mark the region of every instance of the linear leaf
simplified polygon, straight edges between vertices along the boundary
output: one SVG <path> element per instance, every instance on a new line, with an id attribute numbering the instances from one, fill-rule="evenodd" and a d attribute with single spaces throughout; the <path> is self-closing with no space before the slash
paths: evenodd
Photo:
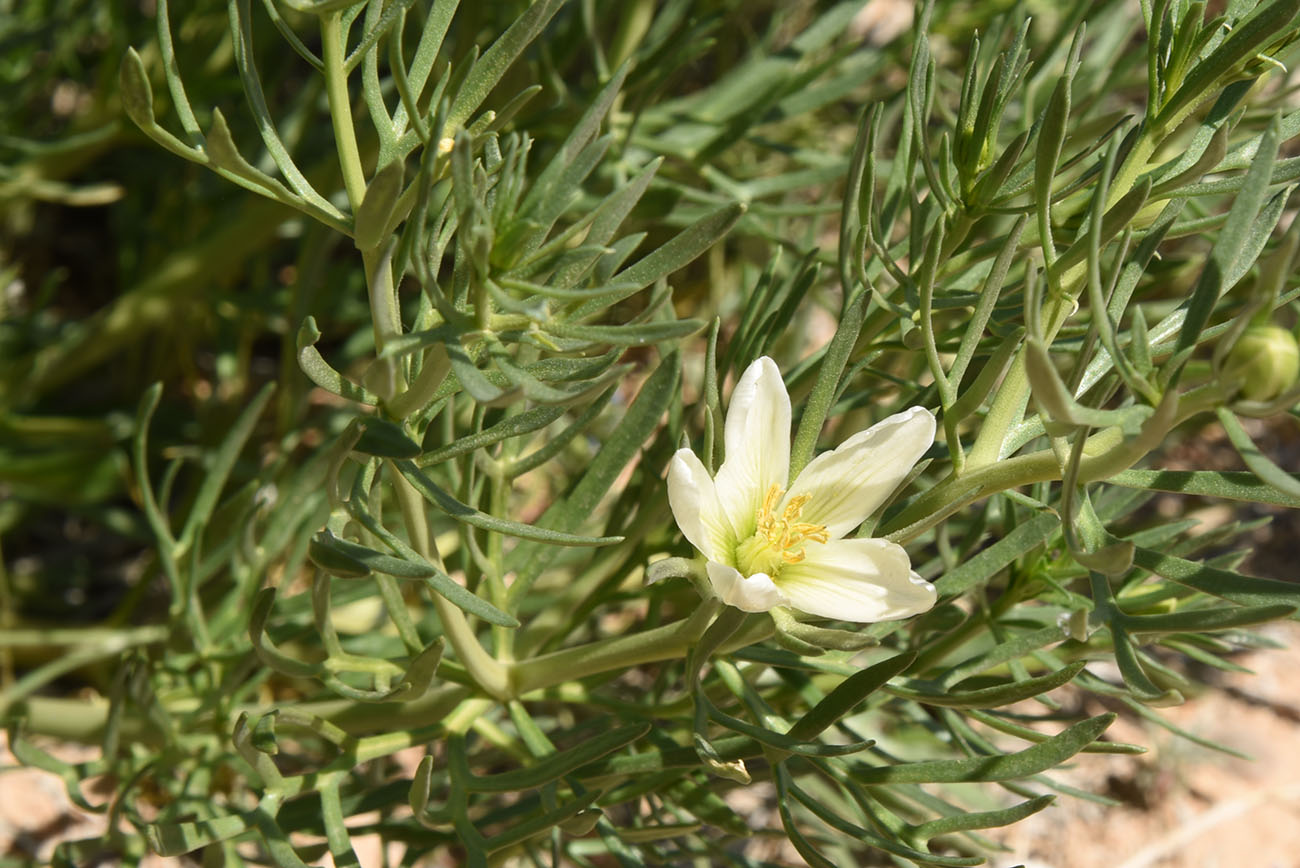
<path id="1" fill-rule="evenodd" d="M 188 516 L 181 537 L 182 545 L 193 545 L 200 530 L 209 520 L 237 459 L 272 393 L 275 384 L 269 383 L 261 389 L 234 423 L 206 469 L 205 477 Z"/>
<path id="2" fill-rule="evenodd" d="M 507 418 L 475 434 L 459 438 L 454 442 L 442 447 L 425 452 L 419 459 L 420 466 L 425 467 L 443 462 L 514 437 L 532 433 L 546 427 L 561 417 L 565 411 L 564 407 L 544 406 L 533 408 Z M 431 434 L 437 435 L 436 426 L 430 426 L 425 439 L 427 448 Z"/>
<path id="3" fill-rule="evenodd" d="M 1221 498 L 1300 509 L 1300 497 L 1295 497 L 1268 484 L 1252 473 L 1241 471 L 1218 471 L 1128 470 L 1107 478 L 1106 483 L 1135 489 L 1152 490 Z M 1292 480 L 1300 484 L 1300 476 L 1289 474 Z"/>
<path id="4" fill-rule="evenodd" d="M 1231 74 L 1236 65 L 1254 55 L 1260 48 L 1284 33 L 1300 8 L 1299 0 L 1277 0 L 1269 5 L 1261 4 L 1247 20 L 1240 23 L 1226 39 L 1207 57 L 1199 61 L 1157 114 L 1153 124 L 1155 128 L 1167 127 L 1181 120 L 1189 110 L 1201 100 L 1214 92 L 1214 83 L 1222 77 Z"/>
<path id="5" fill-rule="evenodd" d="M 1191 561 L 1138 546 L 1134 553 L 1134 564 L 1185 586 L 1246 606 L 1300 606 L 1300 585 L 1269 579 L 1253 577 Z"/>
<path id="6" fill-rule="evenodd" d="M 377 405 L 379 401 L 378 397 L 359 385 L 347 379 L 327 363 L 315 346 L 320 339 L 321 334 L 313 317 L 308 316 L 304 321 L 297 334 L 297 357 L 300 368 L 314 383 L 327 391 L 339 396 L 364 404 Z"/>
<path id="7" fill-rule="evenodd" d="M 872 665 L 846 678 L 792 726 L 788 733 L 790 737 L 802 740 L 810 740 L 832 725 L 892 678 L 906 670 L 916 658 L 914 653 L 903 653 Z"/>
<path id="8" fill-rule="evenodd" d="M 1147 615 L 1121 615 L 1121 624 L 1132 633 L 1164 633 L 1197 632 L 1233 629 L 1287 618 L 1295 614 L 1297 606 L 1288 605 L 1223 607 Z"/>
<path id="9" fill-rule="evenodd" d="M 975 587 L 988 581 L 999 571 L 1037 546 L 1048 541 L 1059 528 L 1060 518 L 1053 514 L 1042 513 L 1017 527 L 997 542 L 977 554 L 947 573 L 938 580 L 938 588 L 945 597 L 958 596 Z"/>
<path id="10" fill-rule="evenodd" d="M 151 849 L 160 856 L 167 857 L 179 856 L 241 834 L 254 826 L 253 816 L 258 812 L 250 812 L 246 814 L 219 816 L 200 821 L 162 824 L 151 824 L 144 827 L 145 836 Z"/>
<path id="11" fill-rule="evenodd" d="M 468 790 L 475 792 L 513 792 L 542 786 L 622 748 L 647 734 L 652 728 L 650 723 L 638 723 L 624 726 L 586 740 L 572 748 L 547 756 L 528 768 L 495 774 L 474 776 L 467 783 Z"/>
<path id="12" fill-rule="evenodd" d="M 378 417 L 361 417 L 357 423 L 361 431 L 360 435 L 353 447 L 356 451 L 369 455 L 390 458 L 413 458 L 419 456 L 422 451 L 420 445 L 411 440 L 400 425 Z"/>
<path id="13" fill-rule="evenodd" d="M 1181 352 L 1194 347 L 1199 340 L 1217 300 L 1233 286 L 1229 275 L 1241 276 L 1245 270 L 1239 262 L 1250 239 L 1252 227 L 1265 203 L 1273 167 L 1278 151 L 1278 121 L 1275 117 L 1261 139 L 1258 151 L 1247 172 L 1241 190 L 1234 200 L 1223 228 L 1216 239 L 1206 263 L 1186 304 L 1186 319 L 1177 339 L 1173 358 L 1178 358 Z M 1300 9 L 1300 0 L 1296 0 L 1296 6 Z"/>
<path id="14" fill-rule="evenodd" d="M 869 785 L 904 783 L 946 783 L 1002 781 L 1018 779 L 1045 771 L 1059 765 L 1099 737 L 1117 716 L 1113 713 L 1107 713 L 1077 723 L 1043 743 L 1013 754 L 952 760 L 919 762 L 872 768 L 862 767 L 853 769 L 853 779 L 859 783 Z"/>
<path id="15" fill-rule="evenodd" d="M 563 4 L 565 0 L 540 0 L 528 7 L 474 64 L 456 95 L 447 115 L 447 128 L 453 130 L 465 123 L 504 76 L 508 69 L 523 52 L 540 34 L 550 20 Z"/>
<path id="16" fill-rule="evenodd" d="M 428 566 L 432 571 L 426 579 L 432 589 L 454 605 L 466 612 L 490 623 L 512 628 L 519 626 L 519 620 L 495 607 L 452 579 L 434 565 L 429 562 L 374 518 L 364 506 L 363 476 L 359 473 L 351 495 L 344 505 L 353 517 L 405 561 Z"/>
<path id="17" fill-rule="evenodd" d="M 625 467 L 639 452 L 648 435 L 656 426 L 675 398 L 680 380 L 680 356 L 673 352 L 662 359 L 653 373 L 648 377 L 622 419 L 607 437 L 581 477 L 563 499 L 551 505 L 539 520 L 539 525 L 565 531 L 576 529 L 589 519 L 600 500 L 609 490 Z M 521 544 L 510 554 L 507 565 L 518 574 L 510 589 L 510 599 L 517 599 L 549 565 L 558 552 Z"/>
<path id="18" fill-rule="evenodd" d="M 956 708 L 985 708 L 998 707 L 1040 695 L 1068 683 L 1084 668 L 1085 662 L 1078 662 L 1046 675 L 977 689 L 963 690 L 952 688 L 942 692 L 894 686 L 883 688 L 891 694 L 927 705 Z"/>
<path id="19" fill-rule="evenodd" d="M 353 542 L 335 537 L 327 530 L 319 533 L 313 538 L 314 546 L 330 548 L 366 566 L 372 571 L 402 578 L 428 578 L 436 574 L 436 568 L 426 561 L 416 561 L 393 557 Z"/>
<path id="20" fill-rule="evenodd" d="M 1219 407 L 1216 413 L 1230 441 L 1250 471 L 1266 484 L 1292 497 L 1300 498 L 1300 482 L 1274 463 L 1257 448 L 1235 415 L 1225 407 Z"/>
<path id="21" fill-rule="evenodd" d="M 1055 799 L 1055 795 L 1043 795 L 1002 810 L 959 814 L 926 822 L 915 827 L 912 832 L 919 840 L 928 841 L 935 837 L 956 832 L 1005 826 L 1019 821 L 1049 806 Z"/>
<path id="22" fill-rule="evenodd" d="M 555 545 L 574 546 L 604 546 L 622 541 L 623 537 L 587 537 L 499 518 L 473 508 L 459 501 L 432 481 L 414 464 L 408 460 L 399 460 L 393 464 L 423 497 L 455 520 L 481 529 L 506 535 Z"/>
<path id="23" fill-rule="evenodd" d="M 703 217 L 651 253 L 614 275 L 608 282 L 626 284 L 639 288 L 647 286 L 688 264 L 719 241 L 746 211 L 746 204 L 737 202 L 725 206 Z M 573 317 L 579 319 L 598 313 L 609 305 L 587 302 L 574 310 Z"/>
<path id="24" fill-rule="evenodd" d="M 617 346 L 646 346 L 686 337 L 703 329 L 706 323 L 696 318 L 622 326 L 612 325 L 581 325 L 558 322 L 550 322 L 539 325 L 541 329 L 558 337 L 576 339 Z"/>

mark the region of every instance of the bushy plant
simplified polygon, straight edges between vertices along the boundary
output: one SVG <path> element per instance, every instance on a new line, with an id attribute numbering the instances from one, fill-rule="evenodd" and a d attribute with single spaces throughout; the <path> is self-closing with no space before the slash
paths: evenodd
<path id="1" fill-rule="evenodd" d="M 877 46 L 861 32 L 861 4 L 499 2 L 461 7 L 453 0 L 236 0 L 181 9 L 159 0 L 156 37 L 124 52 L 120 107 L 165 154 L 150 157 L 179 214 L 208 195 L 233 199 L 238 216 L 180 239 L 111 313 L 11 354 L 4 391 L 11 426 L 49 412 L 61 387 L 136 341 L 160 342 L 191 288 L 263 256 L 260 290 L 201 297 L 186 326 L 219 345 L 213 378 L 242 409 L 185 429 L 170 409 L 163 450 L 154 419 L 176 375 L 143 390 L 129 432 L 129 491 L 152 556 L 105 621 L 61 632 L 15 614 L 1 644 L 62 652 L 6 684 L 0 697 L 18 759 L 58 774 L 79 806 L 108 814 L 108 837 L 61 845 L 62 862 L 188 854 L 209 864 L 357 864 L 354 836 L 403 844 L 401 864 L 532 865 L 760 864 L 781 838 L 808 864 L 978 865 L 991 844 L 976 831 L 1012 823 L 1075 791 L 1049 776 L 1078 752 L 1140 753 L 1103 736 L 1115 712 L 1085 716 L 1089 698 L 1168 727 L 1157 710 L 1203 689 L 1189 663 L 1230 669 L 1233 650 L 1264 641 L 1245 628 L 1296 614 L 1297 586 L 1239 573 L 1245 518 L 1205 533 L 1147 508 L 1157 492 L 1296 508 L 1300 482 L 1257 449 L 1241 419 L 1290 416 L 1299 397 L 1294 327 L 1299 226 L 1282 229 L 1300 166 L 1284 149 L 1300 128 L 1289 102 L 1300 2 L 1143 2 L 1140 18 L 1111 2 L 988 10 L 934 0 L 918 6 L 909 38 Z M 1213 419 L 1225 429 L 1246 470 L 1168 471 L 1147 459 Z M 71 765 L 43 751 L 34 734 L 102 744 L 100 759 Z M 96 697 L 72 699 L 41 692 L 68 672 L 90 680 Z M 113 794 L 95 803 L 81 785 L 103 775 Z M 219 192 L 187 160 L 247 192 Z M 1010 794 L 993 804 L 981 782 Z"/>

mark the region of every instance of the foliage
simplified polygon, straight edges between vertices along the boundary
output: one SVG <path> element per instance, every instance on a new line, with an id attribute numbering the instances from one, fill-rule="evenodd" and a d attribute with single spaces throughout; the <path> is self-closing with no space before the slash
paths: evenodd
<path id="1" fill-rule="evenodd" d="M 1160 491 L 1285 507 L 1300 506 L 1300 482 L 1257 448 L 1242 420 L 1294 414 L 1297 224 L 1280 230 L 1300 168 L 1285 147 L 1300 131 L 1300 112 L 1288 111 L 1300 2 L 1144 2 L 1139 20 L 1107 3 L 983 10 L 937 0 L 919 5 L 910 37 L 876 46 L 853 29 L 862 4 L 744 4 L 732 1 L 472 3 L 414 0 L 233 0 L 173 7 L 159 0 L 151 36 L 108 11 L 98 57 L 122 58 L 116 92 L 101 81 L 79 121 L 4 139 L 3 195 L 28 214 L 117 202 L 116 293 L 84 318 L 53 269 L 0 331 L 5 545 L 37 548 L 50 516 L 74 511 L 144 562 L 75 628 L 53 629 L 42 600 L 68 585 L 4 574 L 6 676 L 0 701 L 17 758 L 59 776 L 78 806 L 107 815 L 110 835 L 60 846 L 62 863 L 186 854 L 225 864 L 357 864 L 354 837 L 403 843 L 405 865 L 438 853 L 464 864 L 758 864 L 750 836 L 784 838 L 808 864 L 978 865 L 992 843 L 977 833 L 1046 809 L 1057 791 L 1088 798 L 1050 776 L 1078 752 L 1140 752 L 1102 737 L 1116 709 L 1171 728 L 1155 710 L 1204 690 L 1188 663 L 1231 669 L 1234 649 L 1264 641 L 1247 628 L 1296 614 L 1297 586 L 1239 573 L 1245 518 L 1204 534 L 1147 508 Z M 679 445 L 720 462 L 725 385 L 763 354 L 778 360 L 796 405 L 792 470 L 886 414 L 921 404 L 940 415 L 943 435 L 889 507 L 859 532 L 902 543 L 941 601 L 925 615 L 858 628 L 720 607 L 669 514 L 663 472 Z M 5 76 L 28 79 L 5 122 L 18 131 L 57 76 L 31 46 L 76 0 L 47 0 L 8 20 Z M 1246 471 L 1140 468 L 1174 438 L 1213 419 L 1224 427 Z M 34 734 L 101 744 L 101 758 L 70 765 L 45 752 Z M 736 794 L 764 784 L 772 817 L 745 814 Z M 56 680 L 74 675 L 96 688 L 96 699 L 57 697 Z M 95 159 L 118 174 L 115 187 L 78 175 Z M 81 784 L 103 775 L 114 794 L 94 803 Z M 79 57 L 77 29 L 63 36 L 56 63 Z M 0 261 L 2 284 L 38 269 Z M 34 217 L 5 227 L 11 238 L 33 233 Z M 991 802 L 982 781 L 1016 797 Z M 1262 328 L 1278 351 L 1256 352 Z"/>

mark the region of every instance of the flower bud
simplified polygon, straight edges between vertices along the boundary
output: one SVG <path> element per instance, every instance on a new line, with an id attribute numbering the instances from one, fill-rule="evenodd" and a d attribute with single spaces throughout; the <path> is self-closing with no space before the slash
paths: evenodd
<path id="1" fill-rule="evenodd" d="M 1229 353 L 1222 372 L 1227 378 L 1240 380 L 1240 395 L 1248 400 L 1267 401 L 1277 397 L 1293 387 L 1300 376 L 1300 349 L 1293 334 L 1284 328 L 1274 325 L 1254 325 L 1247 329 Z"/>

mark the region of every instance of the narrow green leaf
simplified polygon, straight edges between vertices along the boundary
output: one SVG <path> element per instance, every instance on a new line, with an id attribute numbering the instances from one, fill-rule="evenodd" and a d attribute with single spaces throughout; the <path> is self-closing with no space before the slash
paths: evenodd
<path id="1" fill-rule="evenodd" d="M 1300 497 L 1293 496 L 1266 483 L 1253 473 L 1238 471 L 1127 470 L 1108 478 L 1106 483 L 1135 489 L 1165 491 L 1200 496 L 1205 496 L 1300 509 Z M 1289 474 L 1292 480 L 1300 485 L 1300 476 Z"/>
<path id="2" fill-rule="evenodd" d="M 1037 546 L 1047 542 L 1058 531 L 1060 520 L 1055 514 L 1043 513 L 1016 527 L 997 542 L 978 553 L 938 579 L 938 589 L 945 598 L 959 596 L 973 588 L 986 583 L 998 572 Z"/>
<path id="3" fill-rule="evenodd" d="M 349 579 L 362 578 L 371 575 L 371 570 L 363 561 L 329 543 L 334 538 L 318 533 L 308 545 L 308 557 L 317 567 L 331 575 Z"/>
<path id="4" fill-rule="evenodd" d="M 422 451 L 421 447 L 407 436 L 402 426 L 378 417 L 361 417 L 357 420 L 361 433 L 353 448 L 357 451 L 369 455 L 390 458 L 413 458 L 419 456 Z"/>
<path id="5" fill-rule="evenodd" d="M 1060 625 L 1053 625 L 1014 637 L 1009 637 L 1001 641 L 993 648 L 952 668 L 942 676 L 941 681 L 946 685 L 956 684 L 964 679 L 995 667 L 1020 659 L 1033 652 L 1062 641 L 1067 638 L 1065 630 Z"/>
<path id="6" fill-rule="evenodd" d="M 628 72 L 628 65 L 623 65 L 601 88 L 583 114 L 573 125 L 567 137 L 538 176 L 528 194 L 519 205 L 518 214 L 530 215 L 540 208 L 546 199 L 555 197 L 556 192 L 565 186 L 562 182 L 568 169 L 595 138 L 608 112 L 618 95 Z M 548 228 L 552 219 L 542 221 Z M 603 243 L 605 239 L 601 239 L 595 243 Z"/>
<path id="7" fill-rule="evenodd" d="M 196 822 L 151 824 L 144 827 L 144 833 L 151 849 L 161 857 L 176 857 L 242 834 L 254 826 L 254 812 L 243 814 L 218 816 Z"/>
<path id="8" fill-rule="evenodd" d="M 209 520 L 236 462 L 274 389 L 274 383 L 268 383 L 256 395 L 232 425 L 217 451 L 212 455 L 204 479 L 188 516 L 181 537 L 182 545 L 196 545 L 196 536 Z"/>
<path id="9" fill-rule="evenodd" d="M 1113 713 L 1107 713 L 1077 723 L 1043 743 L 1013 754 L 952 760 L 907 763 L 883 767 L 855 767 L 852 778 L 862 785 L 882 785 L 904 783 L 947 783 L 1014 780 L 1054 768 L 1098 738 L 1117 716 Z"/>
<path id="10" fill-rule="evenodd" d="M 354 236 L 356 248 L 363 251 L 372 250 L 391 237 L 390 225 L 398 199 L 403 189 L 404 167 L 401 160 L 394 159 L 377 172 L 368 185 L 354 218 Z M 395 4 L 390 10 L 398 8 Z"/>
<path id="11" fill-rule="evenodd" d="M 425 451 L 419 458 L 418 464 L 422 467 L 439 464 L 460 456 L 511 438 L 533 433 L 545 428 L 565 414 L 565 407 L 543 406 L 530 409 L 516 415 L 510 416 L 478 433 L 458 438 L 454 442 L 435 449 L 430 442 L 440 434 L 436 426 L 431 425 L 425 435 Z"/>
<path id="12" fill-rule="evenodd" d="M 205 150 L 213 166 L 272 189 L 280 189 L 287 196 L 293 196 L 289 191 L 268 175 L 257 169 L 243 157 L 234 141 L 227 122 L 219 108 L 213 108 L 211 126 L 205 137 Z"/>
<path id="13" fill-rule="evenodd" d="M 1142 615 L 1121 614 L 1120 622 L 1130 633 L 1161 633 L 1204 632 L 1240 628 L 1292 617 L 1298 607 L 1286 605 L 1262 606 L 1224 607 L 1178 611 L 1164 614 Z"/>
<path id="14" fill-rule="evenodd" d="M 1178 705 L 1184 701 L 1183 695 L 1175 689 L 1165 689 L 1155 684 L 1143 669 L 1130 637 L 1122 627 L 1112 625 L 1111 632 L 1115 662 L 1126 686 L 1133 697 L 1147 705 L 1159 707 Z"/>
<path id="15" fill-rule="evenodd" d="M 127 114 L 136 125 L 148 129 L 156 124 L 153 106 L 153 95 L 147 72 L 139 55 L 133 47 L 128 47 L 121 64 L 119 72 L 119 85 L 123 107 Z"/>
<path id="16" fill-rule="evenodd" d="M 356 543 L 335 537 L 326 529 L 313 537 L 313 551 L 318 551 L 321 547 L 330 549 L 366 566 L 369 571 L 377 572 L 401 578 L 421 579 L 435 576 L 438 570 L 430 563 L 422 559 L 417 561 L 398 558 L 383 554 Z"/>
<path id="17" fill-rule="evenodd" d="M 1051 214 L 1052 186 L 1065 136 L 1071 105 L 1072 73 L 1059 78 L 1039 126 L 1034 163 L 1034 201 L 1036 205 L 1040 243 L 1044 249 L 1046 263 L 1050 268 L 1057 258 L 1051 235 Z"/>
<path id="18" fill-rule="evenodd" d="M 275 603 L 276 591 L 272 586 L 263 589 L 255 596 L 249 619 L 248 633 L 255 654 L 266 666 L 279 672 L 298 678 L 315 677 L 322 667 L 297 660 L 279 651 L 265 633 L 265 627 Z"/>
<path id="19" fill-rule="evenodd" d="M 839 684 L 792 726 L 788 733 L 789 737 L 805 741 L 811 740 L 843 717 L 857 705 L 867 699 L 873 692 L 882 687 L 891 679 L 907 669 L 915 660 L 915 653 L 902 653 L 868 667 L 850 676 Z"/>
<path id="20" fill-rule="evenodd" d="M 1293 498 L 1300 498 L 1300 482 L 1274 463 L 1257 448 L 1235 415 L 1225 407 L 1219 407 L 1216 413 L 1230 441 L 1250 471 L 1265 484 Z"/>
<path id="21" fill-rule="evenodd" d="M 527 768 L 514 771 L 488 775 L 475 775 L 465 783 L 471 792 L 514 792 L 538 787 L 571 773 L 582 766 L 595 761 L 628 745 L 646 735 L 652 728 L 650 723 L 638 723 L 620 727 L 588 739 L 571 748 L 549 755 Z"/>
<path id="22" fill-rule="evenodd" d="M 518 394 L 519 390 L 514 388 L 508 390 L 498 387 L 475 365 L 458 341 L 445 344 L 453 373 L 463 389 L 477 402 L 491 406 L 507 402 Z M 504 376 L 501 383 L 505 385 Z"/>
<path id="23" fill-rule="evenodd" d="M 528 46 L 540 35 L 547 24 L 563 4 L 565 0 L 539 0 L 526 9 L 474 64 L 455 96 L 447 115 L 447 128 L 454 129 L 463 125 L 478 108 L 497 84 L 502 80 L 509 68 Z"/>
<path id="24" fill-rule="evenodd" d="M 1000 732 L 1036 743 L 1048 741 L 1049 736 L 993 713 L 975 709 L 966 709 L 961 713 L 970 719 L 979 721 Z M 1105 741 L 1096 741 L 1082 749 L 1086 753 L 1107 753 L 1129 755 L 1136 755 L 1146 753 L 1148 748 L 1138 745 Z"/>
<path id="25" fill-rule="evenodd" d="M 1002 706 L 1038 696 L 1070 682 L 1085 666 L 1085 662 L 1078 662 L 1046 675 L 980 688 L 963 690 L 957 685 L 942 692 L 897 686 L 887 686 L 883 688 L 891 694 L 927 705 L 954 708 L 989 708 Z"/>
<path id="26" fill-rule="evenodd" d="M 609 490 L 628 463 L 637 455 L 650 432 L 657 426 L 673 400 L 677 399 L 680 380 L 680 355 L 672 353 L 662 359 L 653 373 L 647 378 L 627 412 L 606 438 L 581 477 L 563 499 L 551 505 L 539 520 L 539 525 L 564 531 L 573 531 L 591 518 L 596 506 Z M 556 549 L 521 544 L 508 556 L 507 567 L 516 572 L 516 579 L 510 589 L 510 600 L 518 599 L 559 553 Z"/>
<path id="27" fill-rule="evenodd" d="M 1261 140 L 1258 151 L 1247 172 L 1241 190 L 1233 202 L 1224 227 L 1216 239 L 1206 263 L 1185 305 L 1186 319 L 1175 344 L 1174 360 L 1197 344 L 1220 297 L 1232 287 L 1228 275 L 1244 273 L 1240 260 L 1250 238 L 1252 227 L 1265 203 L 1273 167 L 1278 151 L 1278 120 L 1275 116 Z M 1300 0 L 1290 0 L 1299 10 Z"/>
<path id="28" fill-rule="evenodd" d="M 1134 554 L 1135 565 L 1185 586 L 1246 606 L 1277 606 L 1300 607 L 1300 584 L 1253 577 L 1187 560 L 1138 546 Z"/>
<path id="29" fill-rule="evenodd" d="M 544 810 L 526 819 L 487 839 L 484 846 L 490 854 L 522 842 L 529 838 L 546 832 L 586 810 L 602 793 L 598 790 L 593 790 L 548 809 Z"/>
<path id="30" fill-rule="evenodd" d="M 664 322 L 653 322 L 626 326 L 602 325 L 578 325 L 556 321 L 540 324 L 541 329 L 558 337 L 575 339 L 616 346 L 648 346 L 686 337 L 703 329 L 707 323 L 697 319 L 687 319 Z"/>
<path id="31" fill-rule="evenodd" d="M 1225 121 L 1216 128 L 1201 154 L 1190 166 L 1156 184 L 1151 191 L 1152 195 L 1158 198 L 1196 181 L 1198 181 L 1222 162 L 1226 154 L 1228 136 L 1232 125 Z"/>
<path id="32" fill-rule="evenodd" d="M 654 251 L 613 276 L 608 282 L 623 284 L 640 288 L 647 286 L 688 264 L 711 247 L 726 234 L 747 209 L 744 203 L 733 203 L 704 216 Z M 573 312 L 573 319 L 581 319 L 603 311 L 609 304 L 595 305 L 588 301 Z"/>
<path id="33" fill-rule="evenodd" d="M 1152 126 L 1157 129 L 1169 129 L 1181 121 L 1196 105 L 1216 92 L 1215 83 L 1229 75 L 1240 75 L 1239 64 L 1253 57 L 1261 48 L 1285 33 L 1300 9 L 1300 0 L 1276 0 L 1271 3 L 1261 3 L 1246 21 L 1240 23 L 1226 39 L 1208 56 L 1198 61 L 1173 95 L 1167 100 L 1154 119 Z"/>
<path id="34" fill-rule="evenodd" d="M 559 546 L 604 546 L 622 541 L 623 537 L 587 537 L 538 526 L 524 524 L 497 517 L 472 508 L 459 501 L 432 481 L 414 464 L 408 460 L 398 460 L 393 464 L 412 485 L 426 500 L 457 521 L 485 530 L 523 539 L 531 540 Z"/>
<path id="35" fill-rule="evenodd" d="M 1138 182 L 1133 189 L 1112 206 L 1103 216 L 1097 231 L 1096 248 L 1090 239 L 1090 231 L 1083 232 L 1080 238 L 1065 251 L 1053 265 L 1051 275 L 1054 278 L 1073 266 L 1086 260 L 1091 250 L 1100 248 L 1132 225 L 1134 219 L 1145 205 L 1151 190 L 1151 181 L 1148 176 Z"/>
<path id="36" fill-rule="evenodd" d="M 773 749 L 807 757 L 831 757 L 853 755 L 874 746 L 875 741 L 862 741 L 826 744 L 798 739 L 758 726 L 751 724 L 720 711 L 703 697 L 697 697 L 697 701 L 705 701 L 708 718 L 731 730 L 750 737 L 761 744 Z"/>
<path id="37" fill-rule="evenodd" d="M 313 317 L 308 316 L 304 321 L 297 334 L 297 357 L 300 369 L 318 386 L 336 395 L 364 404 L 377 405 L 379 401 L 378 397 L 345 377 L 329 365 L 314 346 L 322 336 Z"/>
<path id="38" fill-rule="evenodd" d="M 1047 807 L 1055 801 L 1055 795 L 1043 795 L 1002 810 L 958 814 L 922 823 L 912 830 L 912 834 L 921 841 L 928 841 L 936 837 L 957 832 L 1006 826 L 1019 821 Z"/>
<path id="39" fill-rule="evenodd" d="M 519 627 L 519 621 L 511 615 L 502 611 L 456 582 L 414 550 L 374 518 L 364 506 L 365 490 L 363 486 L 363 475 L 358 474 L 351 495 L 344 505 L 355 519 L 405 561 L 416 564 L 431 571 L 426 579 L 431 589 L 468 614 L 478 617 L 490 623 L 511 628 Z"/>
<path id="40" fill-rule="evenodd" d="M 874 834 L 867 829 L 852 823 L 830 810 L 823 801 L 806 792 L 791 781 L 783 765 L 777 765 L 778 796 L 782 804 L 790 803 L 790 795 L 831 828 L 857 842 L 904 858 L 916 864 L 946 868 L 961 868 L 985 864 L 982 857 L 943 856 L 918 850 L 904 845 L 895 840 L 891 829 L 887 831 L 888 837 Z"/>
<path id="41" fill-rule="evenodd" d="M 816 444 L 839 389 L 844 370 L 855 345 L 871 299 L 871 293 L 864 288 L 859 288 L 851 298 L 847 299 L 836 331 L 819 366 L 817 378 L 799 420 L 791 448 L 790 477 L 795 478 L 812 458 L 816 448 Z"/>
<path id="42" fill-rule="evenodd" d="M 1031 337 L 1025 340 L 1026 372 L 1035 398 L 1048 420 L 1055 423 L 1078 427 L 1101 427 L 1118 426 L 1131 436 L 1139 431 L 1142 423 L 1155 411 L 1148 405 L 1137 405 L 1111 410 L 1086 407 L 1076 402 L 1057 372 L 1045 346 L 1039 338 Z"/>
<path id="43" fill-rule="evenodd" d="M 502 469 L 503 476 L 513 479 L 543 464 L 563 451 L 574 438 L 585 431 L 596 420 L 611 401 L 616 393 L 616 389 L 612 387 L 594 401 L 559 433 L 546 439 L 544 443 L 532 452 L 519 458 Z"/>

